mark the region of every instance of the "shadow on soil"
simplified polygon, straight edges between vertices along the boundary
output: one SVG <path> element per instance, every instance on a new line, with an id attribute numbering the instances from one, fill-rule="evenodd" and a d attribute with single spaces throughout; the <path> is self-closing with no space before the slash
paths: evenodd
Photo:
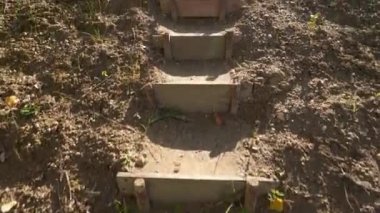
<path id="1" fill-rule="evenodd" d="M 28 186 L 39 193 L 44 193 L 44 187 L 48 184 L 54 189 L 52 190 L 57 192 L 58 182 L 60 171 L 62 165 L 58 165 L 55 167 L 50 164 L 52 162 L 60 156 L 59 152 L 62 140 L 62 135 L 57 132 L 47 133 L 43 134 L 42 140 L 38 140 L 34 135 L 32 131 L 25 135 L 20 133 L 22 132 L 18 127 L 24 125 L 20 121 L 15 126 L 16 120 L 8 128 L 0 129 L 0 134 L 1 142 L 0 146 L 4 146 L 6 161 L 6 163 L 0 163 L 0 188 L 12 190 L 20 186 Z M 33 195 L 24 195 L 19 197 L 17 201 L 24 204 L 24 208 L 33 208 L 38 210 L 39 208 L 37 204 L 33 202 Z M 51 209 L 58 209 L 58 203 L 54 192 L 51 196 L 52 204 Z M 45 205 L 45 203 L 40 203 L 40 205 Z"/>
<path id="2" fill-rule="evenodd" d="M 121 152 L 114 146 L 110 145 L 112 139 L 104 138 L 96 138 L 90 131 L 82 134 L 74 150 L 81 155 L 74 155 L 71 160 L 73 165 L 76 169 L 74 169 L 74 175 L 78 178 L 82 185 L 87 186 L 82 192 L 87 204 L 91 207 L 90 212 L 110 212 L 114 207 L 114 203 L 118 192 L 115 180 L 115 175 L 121 168 L 122 164 L 115 159 L 115 154 Z"/>
<path id="3" fill-rule="evenodd" d="M 211 80 L 215 79 L 219 76 L 227 73 L 232 70 L 229 65 L 223 61 L 211 60 L 213 61 L 207 61 L 203 62 L 197 61 L 170 62 L 164 64 L 157 67 L 163 72 L 169 75 L 174 76 L 188 77 L 199 76 L 208 76 L 207 79 Z"/>
<path id="4" fill-rule="evenodd" d="M 212 157 L 224 152 L 233 150 L 236 146 L 237 142 L 243 139 L 252 137 L 252 126 L 249 124 L 241 121 L 229 115 L 224 115 L 224 125 L 220 126 L 216 126 L 214 115 L 194 114 L 188 116 L 188 121 L 168 120 L 163 120 L 152 125 L 147 131 L 147 135 L 152 142 L 163 146 L 175 149 L 190 150 L 206 150 L 211 151 L 210 156 Z"/>

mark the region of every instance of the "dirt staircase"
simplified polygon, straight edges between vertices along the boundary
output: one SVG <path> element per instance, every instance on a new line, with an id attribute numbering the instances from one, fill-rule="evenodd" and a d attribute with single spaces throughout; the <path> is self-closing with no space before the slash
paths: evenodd
<path id="1" fill-rule="evenodd" d="M 236 111 L 237 107 L 238 84 L 231 78 L 231 70 L 223 61 L 230 59 L 232 55 L 233 37 L 234 34 L 233 29 L 222 30 L 209 28 L 204 27 L 203 31 L 194 32 L 191 28 L 182 27 L 180 31 L 166 27 L 160 26 L 158 30 L 159 35 L 154 36 L 155 43 L 157 47 L 162 48 L 167 63 L 162 67 L 155 70 L 157 82 L 153 84 L 154 95 L 159 107 L 175 108 L 185 112 L 201 112 L 206 113 L 219 112 Z"/>
<path id="2" fill-rule="evenodd" d="M 151 86 L 147 88 L 147 96 L 156 107 L 175 109 L 188 114 L 187 116 L 192 122 L 179 124 L 175 121 L 168 121 L 161 126 L 150 128 L 147 133 L 153 142 L 148 149 L 154 150 L 147 164 L 141 169 L 127 173 L 118 173 L 117 179 L 120 190 L 124 193 L 135 196 L 139 207 L 142 212 L 160 212 L 158 206 L 176 205 L 180 204 L 188 207 L 185 212 L 201 212 L 195 206 L 206 203 L 215 203 L 223 201 L 233 202 L 245 198 L 244 206 L 247 212 L 254 212 L 257 197 L 271 189 L 275 185 L 274 181 L 258 177 L 247 177 L 242 169 L 247 162 L 242 162 L 238 149 L 245 149 L 233 143 L 250 134 L 252 130 L 232 117 L 226 116 L 227 121 L 222 128 L 210 122 L 207 116 L 216 113 L 237 114 L 240 96 L 240 83 L 233 79 L 234 70 L 225 62 L 231 59 L 233 46 L 236 36 L 233 28 L 210 25 L 182 25 L 178 23 L 157 27 L 158 34 L 153 36 L 153 41 L 156 47 L 162 50 L 166 62 L 154 70 L 154 81 Z M 213 18 L 223 22 L 228 13 L 238 10 L 242 7 L 242 2 L 238 0 L 159 0 L 158 4 L 161 12 L 170 16 L 173 23 L 183 19 Z M 222 212 L 215 208 L 212 212 Z M 226 129 L 231 131 L 226 135 Z"/>

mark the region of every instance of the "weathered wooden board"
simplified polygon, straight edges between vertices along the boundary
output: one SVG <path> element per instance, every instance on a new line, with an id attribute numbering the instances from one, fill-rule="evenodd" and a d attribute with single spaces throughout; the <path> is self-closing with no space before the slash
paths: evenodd
<path id="1" fill-rule="evenodd" d="M 224 59 L 228 59 L 232 57 L 233 40 L 234 34 L 232 30 L 231 30 L 214 33 L 167 33 L 160 35 L 153 36 L 153 41 L 155 45 L 164 49 L 165 59 L 183 60 L 205 60 Z"/>
<path id="2" fill-rule="evenodd" d="M 228 199 L 232 197 L 241 197 L 244 193 L 244 188 L 246 183 L 245 178 L 239 177 L 231 177 L 227 176 L 223 177 L 217 176 L 191 176 L 177 175 L 143 174 L 121 173 L 117 173 L 117 181 L 121 192 L 130 195 L 134 195 L 134 180 L 138 178 L 142 178 L 145 180 L 149 197 L 152 202 L 162 203 L 166 204 L 177 203 L 214 202 Z"/>
<path id="3" fill-rule="evenodd" d="M 162 12 L 166 14 L 176 13 L 175 17 L 176 16 L 181 17 L 218 17 L 222 18 L 228 13 L 236 11 L 242 7 L 242 0 L 160 0 L 160 4 Z"/>
<path id="4" fill-rule="evenodd" d="M 154 95 L 159 107 L 163 107 L 177 109 L 184 112 L 202 112 L 206 113 L 221 112 L 230 112 L 231 108 L 231 104 L 236 104 L 235 101 L 237 85 L 233 83 L 220 83 L 216 84 L 210 83 L 182 83 L 171 83 L 153 84 Z"/>
<path id="5" fill-rule="evenodd" d="M 255 213 L 257 198 L 261 195 L 268 193 L 273 188 L 277 187 L 277 183 L 270 179 L 255 177 L 221 176 L 189 176 L 176 174 L 136 173 L 129 173 L 121 172 L 117 174 L 117 182 L 121 192 L 128 195 L 136 195 L 136 179 L 144 183 L 143 191 L 147 194 L 142 197 L 145 199 L 137 198 L 141 200 L 149 200 L 149 203 L 144 202 L 149 206 L 150 202 L 156 205 L 190 204 L 194 205 L 203 203 L 218 202 L 222 201 L 231 202 L 238 200 L 244 197 L 245 207 L 248 213 Z M 147 208 L 144 204 L 140 209 Z"/>
<path id="6" fill-rule="evenodd" d="M 171 36 L 170 39 L 171 49 L 172 55 L 174 59 L 183 60 L 197 60 L 224 59 L 226 50 L 226 40 L 224 35 L 217 34 L 213 35 L 193 34 L 188 34 L 184 35 L 179 35 Z"/>

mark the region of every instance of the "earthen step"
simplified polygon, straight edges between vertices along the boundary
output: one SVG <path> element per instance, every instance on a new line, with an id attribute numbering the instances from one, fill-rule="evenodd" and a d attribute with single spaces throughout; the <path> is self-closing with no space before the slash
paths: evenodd
<path id="1" fill-rule="evenodd" d="M 237 106 L 239 89 L 239 84 L 234 81 L 231 76 L 231 71 L 223 64 L 208 62 L 210 63 L 168 63 L 163 67 L 155 69 L 155 83 L 152 84 L 152 94 L 156 103 L 160 107 L 171 108 L 186 112 L 202 112 L 206 113 L 219 112 L 234 112 L 237 110 Z"/>
<path id="2" fill-rule="evenodd" d="M 226 14 L 236 11 L 242 7 L 242 0 L 159 0 L 160 5 L 161 9 L 164 14 L 170 14 L 173 19 L 176 20 L 181 17 L 186 18 L 193 17 L 217 17 L 221 20 L 225 19 Z"/>
<path id="3" fill-rule="evenodd" d="M 159 29 L 160 35 L 154 35 L 154 42 L 157 47 L 163 48 L 165 57 L 166 59 L 183 60 L 206 60 L 223 59 L 227 59 L 231 58 L 232 54 L 232 50 L 234 39 L 234 33 L 233 29 L 223 30 L 224 31 L 215 32 L 207 33 L 209 32 L 199 33 L 175 32 L 164 28 Z"/>

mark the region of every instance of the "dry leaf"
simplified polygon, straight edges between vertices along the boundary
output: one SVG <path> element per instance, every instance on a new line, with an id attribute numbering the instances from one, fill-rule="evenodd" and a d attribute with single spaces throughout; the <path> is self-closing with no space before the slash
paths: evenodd
<path id="1" fill-rule="evenodd" d="M 283 202 L 284 203 L 283 199 L 279 198 L 274 198 L 271 202 L 270 200 L 270 205 L 269 209 L 277 212 L 283 212 L 284 208 Z"/>
<path id="2" fill-rule="evenodd" d="M 15 200 L 11 201 L 7 203 L 2 204 L 1 207 L 1 212 L 4 213 L 10 212 L 17 204 L 17 201 L 13 201 Z"/>
<path id="3" fill-rule="evenodd" d="M 17 106 L 17 105 L 20 101 L 18 97 L 13 95 L 11 96 L 9 96 L 5 98 L 5 102 L 8 107 L 13 108 L 13 107 Z"/>

